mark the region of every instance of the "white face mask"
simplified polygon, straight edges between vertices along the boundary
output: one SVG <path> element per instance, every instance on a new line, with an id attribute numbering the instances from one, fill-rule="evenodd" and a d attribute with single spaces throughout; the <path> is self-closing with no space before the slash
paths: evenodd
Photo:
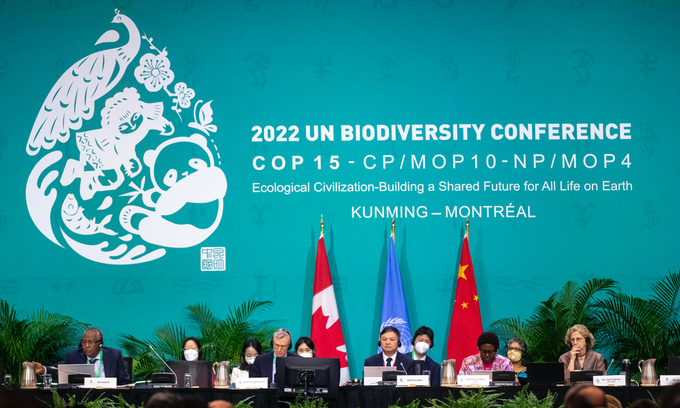
<path id="1" fill-rule="evenodd" d="M 246 363 L 249 364 L 253 364 L 256 358 L 255 356 L 251 357 L 245 357 Z"/>
<path id="2" fill-rule="evenodd" d="M 426 354 L 429 350 L 429 348 L 430 348 L 428 344 L 424 342 L 417 342 L 415 345 L 415 349 L 418 354 L 422 355 Z"/>
<path id="3" fill-rule="evenodd" d="M 311 353 L 299 353 L 301 354 L 297 354 L 301 357 L 309 358 L 313 357 L 313 354 Z"/>
<path id="4" fill-rule="evenodd" d="M 196 361 L 198 360 L 198 356 L 199 354 L 197 350 L 193 349 L 186 349 L 188 350 L 184 350 L 184 356 L 187 361 Z"/>

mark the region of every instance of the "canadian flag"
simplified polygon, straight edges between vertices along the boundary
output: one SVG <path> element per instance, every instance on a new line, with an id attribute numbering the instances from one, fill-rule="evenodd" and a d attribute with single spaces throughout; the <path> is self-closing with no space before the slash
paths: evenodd
<path id="1" fill-rule="evenodd" d="M 318 242 L 316 261 L 311 331 L 311 336 L 316 348 L 316 356 L 323 358 L 340 358 L 340 385 L 350 380 L 347 352 L 340 320 L 326 252 L 323 234 Z"/>

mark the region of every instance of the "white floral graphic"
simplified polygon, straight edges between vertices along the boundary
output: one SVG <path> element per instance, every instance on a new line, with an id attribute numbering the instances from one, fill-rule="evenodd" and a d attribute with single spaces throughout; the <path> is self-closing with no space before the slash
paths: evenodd
<path id="1" fill-rule="evenodd" d="M 174 97 L 172 101 L 176 104 L 172 109 L 178 112 L 182 112 L 180 108 L 189 108 L 191 105 L 191 99 L 194 99 L 195 93 L 193 89 L 187 87 L 187 86 L 184 82 L 180 82 L 174 85 L 174 91 Z"/>
<path id="2" fill-rule="evenodd" d="M 152 49 L 158 52 L 158 54 L 147 53 L 140 58 L 140 65 L 135 69 L 134 74 L 139 83 L 143 83 L 149 92 L 156 92 L 162 89 L 167 89 L 166 87 L 174 81 L 174 74 L 170 67 L 170 62 L 167 56 L 167 50 L 159 51 L 152 43 L 152 39 L 148 39 L 145 35 L 141 37 L 148 41 Z"/>

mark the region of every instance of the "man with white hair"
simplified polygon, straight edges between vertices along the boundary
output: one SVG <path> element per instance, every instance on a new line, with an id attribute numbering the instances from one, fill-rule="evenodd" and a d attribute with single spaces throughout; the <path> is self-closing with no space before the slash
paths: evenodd
<path id="1" fill-rule="evenodd" d="M 272 351 L 258 355 L 250 369 L 250 378 L 267 377 L 268 379 L 268 384 L 274 382 L 274 377 L 276 373 L 276 358 L 293 357 L 299 357 L 297 354 L 288 352 L 292 346 L 292 337 L 289 331 L 283 327 L 274 332 L 271 343 Z"/>

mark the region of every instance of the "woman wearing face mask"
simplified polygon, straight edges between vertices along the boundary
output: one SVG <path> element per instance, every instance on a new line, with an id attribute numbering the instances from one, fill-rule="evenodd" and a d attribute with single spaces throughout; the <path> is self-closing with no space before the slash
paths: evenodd
<path id="1" fill-rule="evenodd" d="M 414 346 L 414 350 L 412 353 L 412 359 L 415 361 L 420 360 L 424 360 L 425 362 L 423 370 L 426 370 L 430 372 L 430 385 L 434 387 L 440 386 L 441 376 L 441 367 L 431 358 L 427 354 L 434 344 L 433 342 L 434 334 L 432 329 L 426 326 L 422 326 L 416 330 L 412 338 L 412 343 Z"/>
<path id="2" fill-rule="evenodd" d="M 295 353 L 301 357 L 315 357 L 315 346 L 311 338 L 307 337 L 300 337 L 297 341 L 295 345 Z"/>
<path id="3" fill-rule="evenodd" d="M 258 355 L 262 353 L 262 347 L 260 341 L 255 338 L 250 338 L 243 343 L 240 358 L 240 366 L 236 367 L 232 370 L 231 379 L 241 378 L 249 378 L 250 368 Z"/>
<path id="4" fill-rule="evenodd" d="M 513 366 L 513 370 L 516 374 L 518 379 L 521 383 L 523 379 L 526 380 L 526 368 L 523 364 L 523 360 L 526 354 L 526 343 L 522 339 L 518 338 L 510 338 L 507 343 L 507 358 L 511 361 Z"/>
<path id="5" fill-rule="evenodd" d="M 195 337 L 190 337 L 184 340 L 183 348 L 182 361 L 198 361 L 203 359 L 202 348 L 199 340 Z"/>

